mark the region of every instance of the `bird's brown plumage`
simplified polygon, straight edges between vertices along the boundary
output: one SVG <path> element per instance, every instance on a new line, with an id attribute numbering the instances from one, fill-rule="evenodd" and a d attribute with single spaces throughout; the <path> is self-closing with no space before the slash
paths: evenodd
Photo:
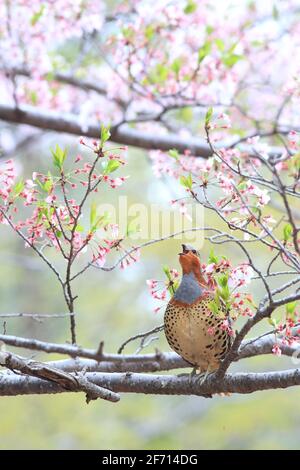
<path id="1" fill-rule="evenodd" d="M 186 253 L 184 249 L 180 256 L 180 261 L 183 271 L 183 280 L 181 286 L 178 290 L 179 294 L 174 296 L 170 301 L 166 309 L 164 320 L 166 338 L 171 348 L 197 369 L 201 372 L 212 371 L 218 369 L 221 361 L 231 346 L 231 337 L 226 330 L 222 328 L 226 312 L 224 308 L 220 306 L 220 314 L 215 314 L 211 309 L 210 304 L 214 297 L 213 293 L 209 288 L 202 274 L 199 257 L 189 250 Z M 199 291 L 197 286 L 196 283 L 199 283 Z M 196 296 L 195 300 L 192 296 Z"/>

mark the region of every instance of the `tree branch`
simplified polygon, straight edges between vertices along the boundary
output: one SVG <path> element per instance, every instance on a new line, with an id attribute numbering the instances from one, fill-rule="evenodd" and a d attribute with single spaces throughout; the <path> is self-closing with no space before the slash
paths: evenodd
<path id="1" fill-rule="evenodd" d="M 300 369 L 275 372 L 226 374 L 221 380 L 216 378 L 212 373 L 202 385 L 196 380 L 192 380 L 188 377 L 179 377 L 171 375 L 154 375 L 125 373 L 87 373 L 85 378 L 94 384 L 112 390 L 113 392 L 167 395 L 192 395 L 209 397 L 213 394 L 220 393 L 232 393 L 247 394 L 259 391 L 291 387 L 291 386 L 300 385 Z M 34 378 L 27 376 L 18 376 L 11 374 L 5 374 L 0 376 L 0 396 L 9 396 L 33 394 L 53 394 L 66 392 L 67 390 L 56 384 L 40 379 Z"/>
<path id="2" fill-rule="evenodd" d="M 22 108 L 15 108 L 10 106 L 0 105 L 0 119 L 9 122 L 20 124 L 26 124 L 37 128 L 78 135 L 82 135 L 93 138 L 99 138 L 100 130 L 100 123 L 94 122 L 85 124 L 84 129 L 75 115 L 57 113 L 53 111 L 43 111 L 30 106 L 22 106 Z M 117 143 L 152 150 L 158 149 L 167 151 L 171 148 L 175 148 L 182 153 L 187 149 L 191 150 L 193 155 L 205 158 L 211 157 L 211 152 L 207 144 L 201 139 L 188 138 L 188 139 L 181 138 L 175 135 L 155 135 L 152 133 L 147 133 L 127 127 L 114 126 L 110 129 L 111 133 L 111 140 Z"/>
<path id="3" fill-rule="evenodd" d="M 83 135 L 92 138 L 99 138 L 100 128 L 100 123 L 94 122 L 86 123 L 83 128 L 76 115 L 66 113 L 63 115 L 49 110 L 45 111 L 31 106 L 27 106 L 23 105 L 22 108 L 15 108 L 11 106 L 0 105 L 0 120 L 13 123 L 29 125 L 41 129 L 71 134 L 80 136 Z M 162 135 L 154 134 L 151 132 L 145 132 L 125 126 L 115 125 L 110 129 L 111 133 L 111 140 L 119 144 L 132 146 L 148 150 L 158 150 L 167 151 L 171 149 L 175 149 L 182 153 L 186 150 L 190 151 L 192 155 L 204 158 L 209 158 L 212 154 L 211 150 L 204 139 L 194 138 L 181 138 L 174 134 Z"/>
<path id="4" fill-rule="evenodd" d="M 87 402 L 99 398 L 114 402 L 119 401 L 119 396 L 113 392 L 90 381 L 81 373 L 76 375 L 62 370 L 46 364 L 22 358 L 11 353 L 0 351 L 0 364 L 14 372 L 18 371 L 26 376 L 35 377 L 48 381 L 57 385 L 61 389 L 69 391 L 85 391 Z M 5 373 L 4 378 L 5 383 L 5 379 Z"/>

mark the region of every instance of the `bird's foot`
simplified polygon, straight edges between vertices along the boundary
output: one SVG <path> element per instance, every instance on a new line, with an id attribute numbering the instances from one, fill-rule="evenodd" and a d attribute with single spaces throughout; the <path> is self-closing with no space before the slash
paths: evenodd
<path id="1" fill-rule="evenodd" d="M 194 376 L 194 380 L 197 384 L 202 385 L 203 385 L 209 375 L 213 373 L 208 370 L 204 372 L 200 372 L 198 368 Z"/>
<path id="2" fill-rule="evenodd" d="M 182 377 L 189 378 L 189 382 L 192 382 L 194 377 L 197 375 L 197 369 L 195 368 L 193 368 L 191 372 L 192 373 L 181 373 L 177 375 L 178 378 Z"/>

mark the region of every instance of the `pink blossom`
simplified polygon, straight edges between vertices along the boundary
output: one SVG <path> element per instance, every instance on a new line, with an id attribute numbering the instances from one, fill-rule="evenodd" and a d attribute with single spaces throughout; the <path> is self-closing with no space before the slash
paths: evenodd
<path id="1" fill-rule="evenodd" d="M 154 307 L 154 312 L 155 314 L 159 312 L 160 311 L 162 307 L 156 307 L 155 309 Z"/>
<path id="2" fill-rule="evenodd" d="M 173 278 L 177 278 L 179 277 L 179 273 L 176 269 L 172 268 L 171 270 L 170 268 L 170 274 L 171 274 Z"/>
<path id="3" fill-rule="evenodd" d="M 233 336 L 234 334 L 234 333 L 228 319 L 227 319 L 223 320 L 223 321 L 221 325 L 221 329 L 225 331 L 230 335 L 228 336 Z"/>
<path id="4" fill-rule="evenodd" d="M 54 194 L 50 194 L 45 200 L 46 203 L 51 204 L 56 201 L 56 196 Z"/>
<path id="5" fill-rule="evenodd" d="M 30 189 L 31 189 L 37 186 L 33 181 L 34 180 L 27 179 L 25 183 L 27 188 Z"/>
<path id="6" fill-rule="evenodd" d="M 215 333 L 215 327 L 209 327 L 207 330 L 208 335 L 213 336 Z"/>
<path id="7" fill-rule="evenodd" d="M 79 154 L 78 154 L 75 159 L 75 163 L 77 163 L 83 159 L 83 157 Z"/>
<path id="8" fill-rule="evenodd" d="M 272 353 L 277 356 L 281 356 L 282 352 L 280 347 L 277 343 L 275 344 L 274 345 L 272 349 Z"/>
<path id="9" fill-rule="evenodd" d="M 153 279 L 149 279 L 151 280 L 146 280 L 146 282 L 149 288 L 153 290 L 154 289 L 155 289 L 158 283 L 159 282 Z"/>

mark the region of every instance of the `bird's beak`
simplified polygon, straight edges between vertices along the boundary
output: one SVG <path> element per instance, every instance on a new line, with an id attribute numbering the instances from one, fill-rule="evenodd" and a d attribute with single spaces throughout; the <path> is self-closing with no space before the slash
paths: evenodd
<path id="1" fill-rule="evenodd" d="M 186 245 L 184 244 L 180 245 L 182 246 L 182 252 L 177 254 L 180 256 L 181 255 L 187 254 L 188 252 L 187 248 L 186 250 Z"/>

